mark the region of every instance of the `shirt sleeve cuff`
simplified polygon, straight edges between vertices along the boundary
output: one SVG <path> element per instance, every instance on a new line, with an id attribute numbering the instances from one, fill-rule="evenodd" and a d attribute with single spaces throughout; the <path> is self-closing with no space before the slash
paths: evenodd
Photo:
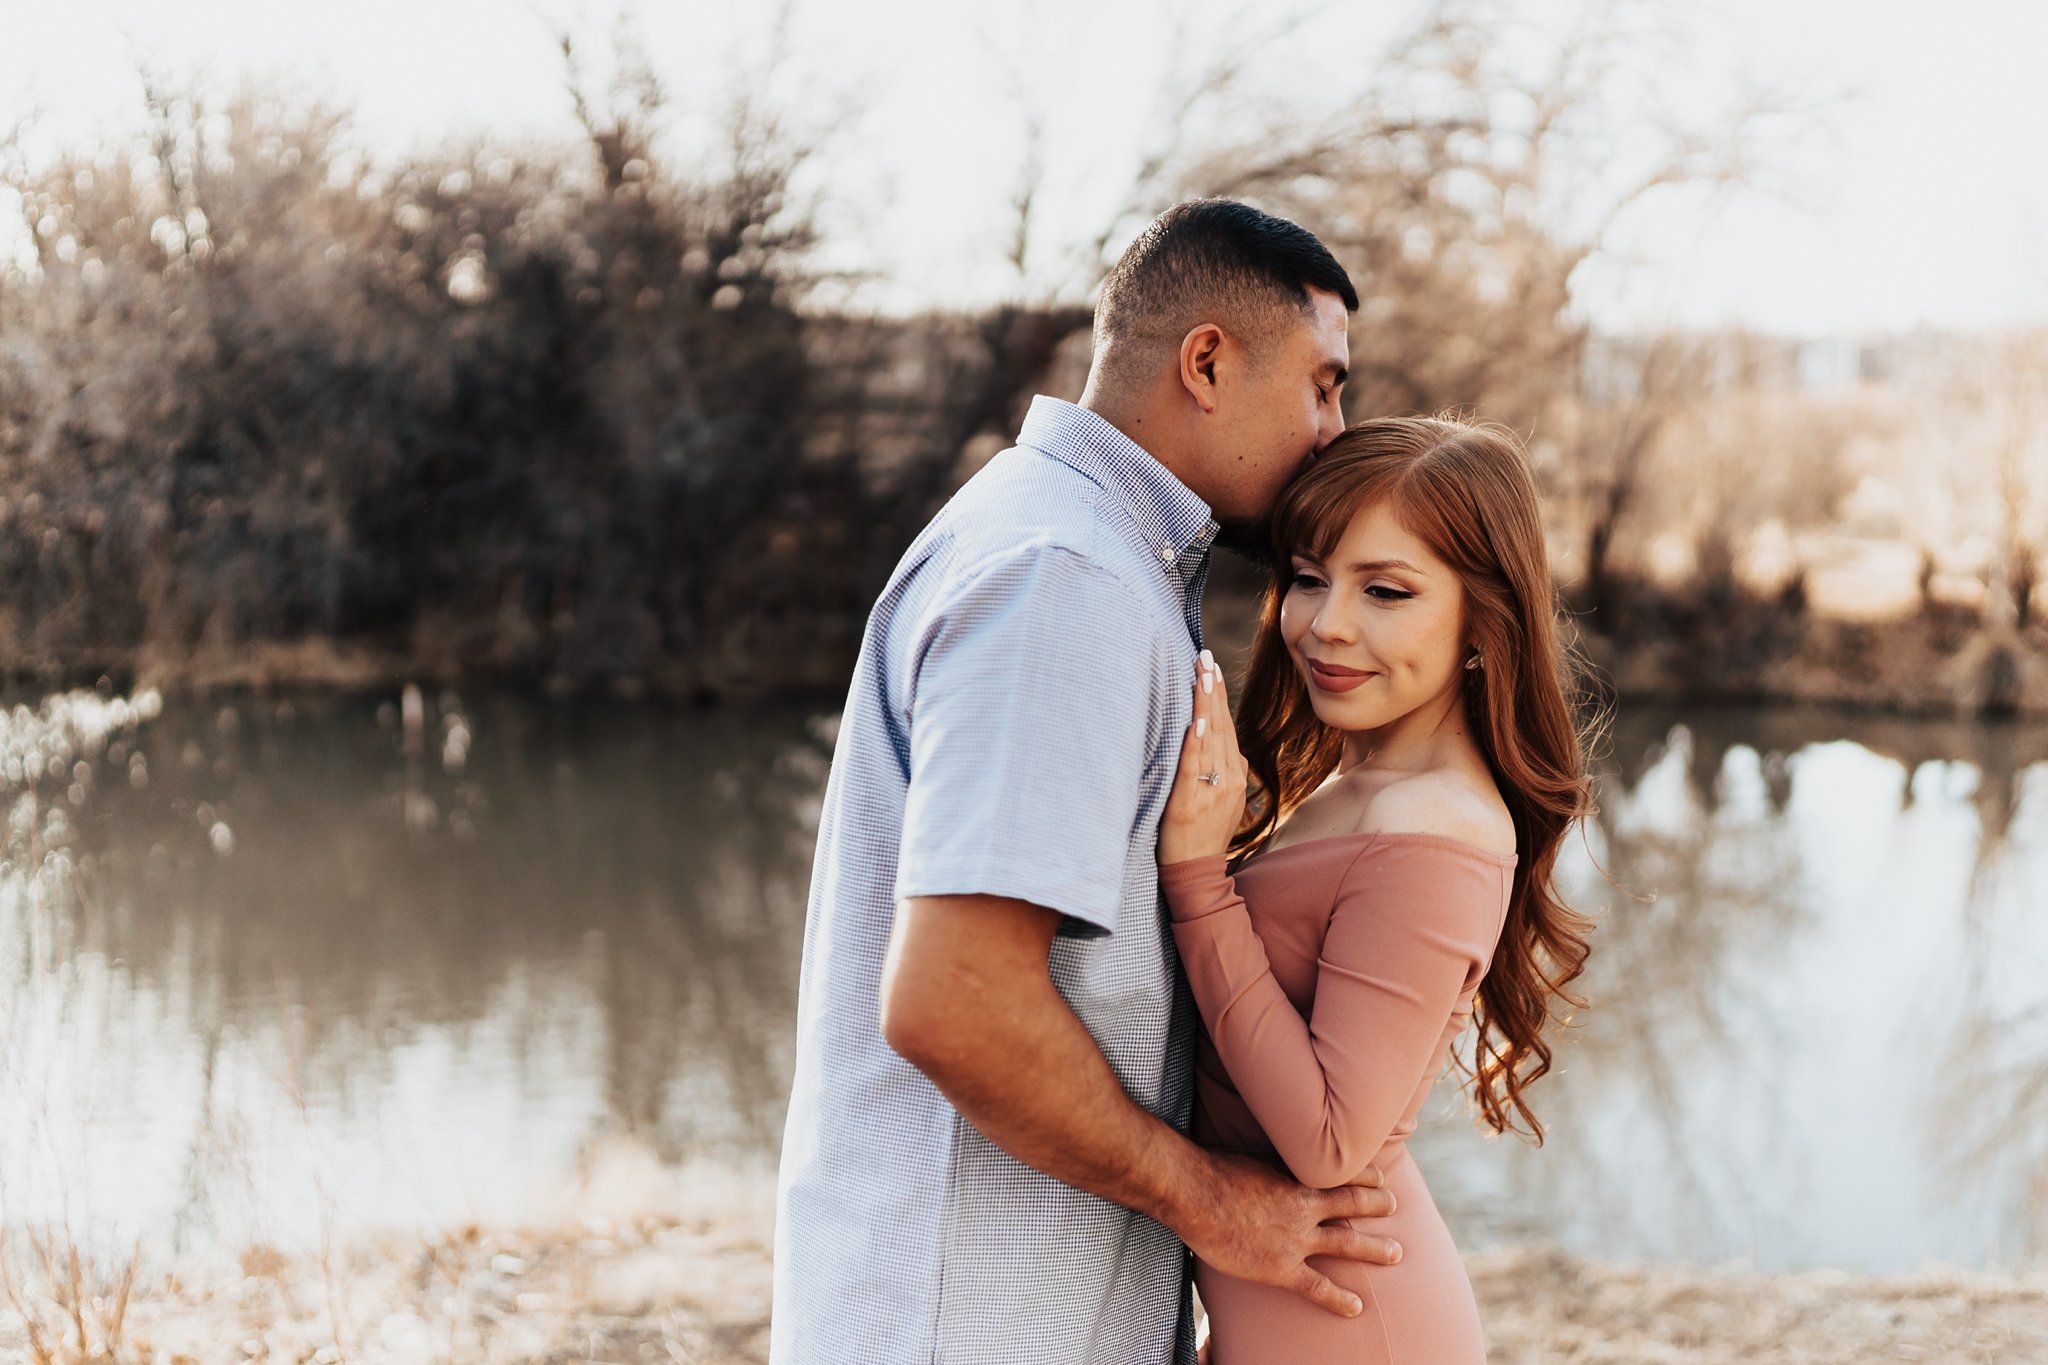
<path id="1" fill-rule="evenodd" d="M 1090 937 L 1115 932 L 1121 890 L 1102 882 L 1052 881 L 1032 870 L 998 868 L 983 864 L 970 867 L 926 866 L 914 872 L 900 871 L 893 890 L 894 899 L 943 896 L 990 896 L 1023 901 L 1061 914 L 1064 918 L 1062 932 L 1070 936 Z"/>
<path id="2" fill-rule="evenodd" d="M 1217 854 L 1165 864 L 1160 867 L 1160 881 L 1174 922 L 1184 922 L 1200 918 L 1225 908 L 1238 899 L 1234 882 L 1228 871 L 1228 854 Z"/>

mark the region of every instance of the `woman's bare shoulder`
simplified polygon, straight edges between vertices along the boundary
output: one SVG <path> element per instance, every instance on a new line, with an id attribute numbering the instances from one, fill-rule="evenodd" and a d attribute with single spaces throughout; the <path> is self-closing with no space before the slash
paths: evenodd
<path id="1" fill-rule="evenodd" d="M 1366 803 L 1358 825 L 1359 832 L 1428 834 L 1457 840 L 1503 856 L 1516 853 L 1516 834 L 1511 814 L 1490 781 L 1448 768 L 1404 776 L 1377 789 Z"/>

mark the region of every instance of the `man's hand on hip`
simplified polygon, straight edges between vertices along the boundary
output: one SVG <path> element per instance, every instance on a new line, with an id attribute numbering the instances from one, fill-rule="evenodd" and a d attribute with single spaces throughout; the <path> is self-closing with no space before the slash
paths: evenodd
<path id="1" fill-rule="evenodd" d="M 1327 1256 L 1382 1265 L 1399 1262 L 1400 1245 L 1386 1236 L 1352 1228 L 1339 1219 L 1385 1217 L 1395 1210 L 1393 1193 L 1378 1186 L 1381 1173 L 1369 1167 L 1357 1183 L 1322 1191 L 1305 1186 L 1254 1158 L 1209 1152 L 1216 1169 L 1208 1197 L 1192 1203 L 1190 1215 L 1175 1229 L 1200 1259 L 1225 1274 L 1290 1290 L 1339 1316 L 1355 1316 L 1363 1310 L 1362 1301 L 1307 1263 L 1310 1256 Z"/>

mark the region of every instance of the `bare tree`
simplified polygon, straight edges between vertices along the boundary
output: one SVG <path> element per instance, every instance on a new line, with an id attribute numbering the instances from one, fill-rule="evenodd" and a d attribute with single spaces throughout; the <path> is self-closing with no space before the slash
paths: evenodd
<path id="1" fill-rule="evenodd" d="M 1269 128 L 1191 159 L 1162 155 L 1147 164 L 1154 190 L 1246 196 L 1308 224 L 1346 261 L 1366 300 L 1352 339 L 1351 414 L 1469 410 L 1527 431 L 1553 492 L 1579 513 L 1589 599 L 1598 608 L 1610 603 L 1613 547 L 1623 522 L 1635 512 L 1652 455 L 1675 417 L 1702 393 L 1707 373 L 1699 342 L 1672 334 L 1611 343 L 1594 357 L 1588 324 L 1573 306 L 1575 280 L 1584 265 L 1607 249 L 1619 223 L 1643 200 L 1677 185 L 1700 189 L 1740 185 L 1751 175 L 1763 134 L 1791 108 L 1785 99 L 1747 93 L 1708 129 L 1673 121 L 1657 106 L 1636 117 L 1642 145 L 1616 169 L 1598 132 L 1614 124 L 1621 86 L 1645 38 L 1622 6 L 1596 6 L 1576 27 L 1551 40 L 1547 62 L 1532 63 L 1505 7 L 1482 0 L 1446 0 L 1392 49 L 1355 100 L 1318 125 L 1304 129 Z M 1226 99 L 1235 72 L 1226 67 L 1196 92 L 1201 99 Z"/>
<path id="2" fill-rule="evenodd" d="M 1598 622 L 1609 622 L 1616 609 L 1613 566 L 1616 533 L 1638 506 L 1658 443 L 1699 389 L 1700 344 L 1674 334 L 1661 334 L 1630 347 L 1614 349 L 1621 369 L 1609 393 L 1589 395 L 1572 442 L 1574 456 L 1563 475 L 1570 485 L 1565 491 L 1582 518 L 1585 553 L 1580 599 Z"/>
<path id="3" fill-rule="evenodd" d="M 2024 632 L 2032 623 L 2035 590 L 2046 535 L 2041 532 L 2042 503 L 2048 496 L 2048 444 L 2041 435 L 2048 426 L 2048 330 L 2016 333 L 1998 345 L 1988 399 L 1995 409 L 1996 441 L 1995 485 L 2000 515 L 1985 607 L 1985 628 L 2001 634 Z"/>

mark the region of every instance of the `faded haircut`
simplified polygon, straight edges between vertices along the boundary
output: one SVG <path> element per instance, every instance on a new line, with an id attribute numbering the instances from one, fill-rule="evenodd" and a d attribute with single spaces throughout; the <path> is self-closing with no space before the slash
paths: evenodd
<path id="1" fill-rule="evenodd" d="M 1190 331 L 1204 323 L 1215 323 L 1245 347 L 1255 365 L 1288 329 L 1313 317 L 1312 289 L 1335 295 L 1354 313 L 1360 300 L 1346 271 L 1311 231 L 1231 199 L 1205 199 L 1180 203 L 1159 216 L 1127 248 L 1104 281 L 1094 320 L 1093 345 L 1097 362 L 1112 387 L 1143 384 L 1166 354 L 1175 350 Z"/>

